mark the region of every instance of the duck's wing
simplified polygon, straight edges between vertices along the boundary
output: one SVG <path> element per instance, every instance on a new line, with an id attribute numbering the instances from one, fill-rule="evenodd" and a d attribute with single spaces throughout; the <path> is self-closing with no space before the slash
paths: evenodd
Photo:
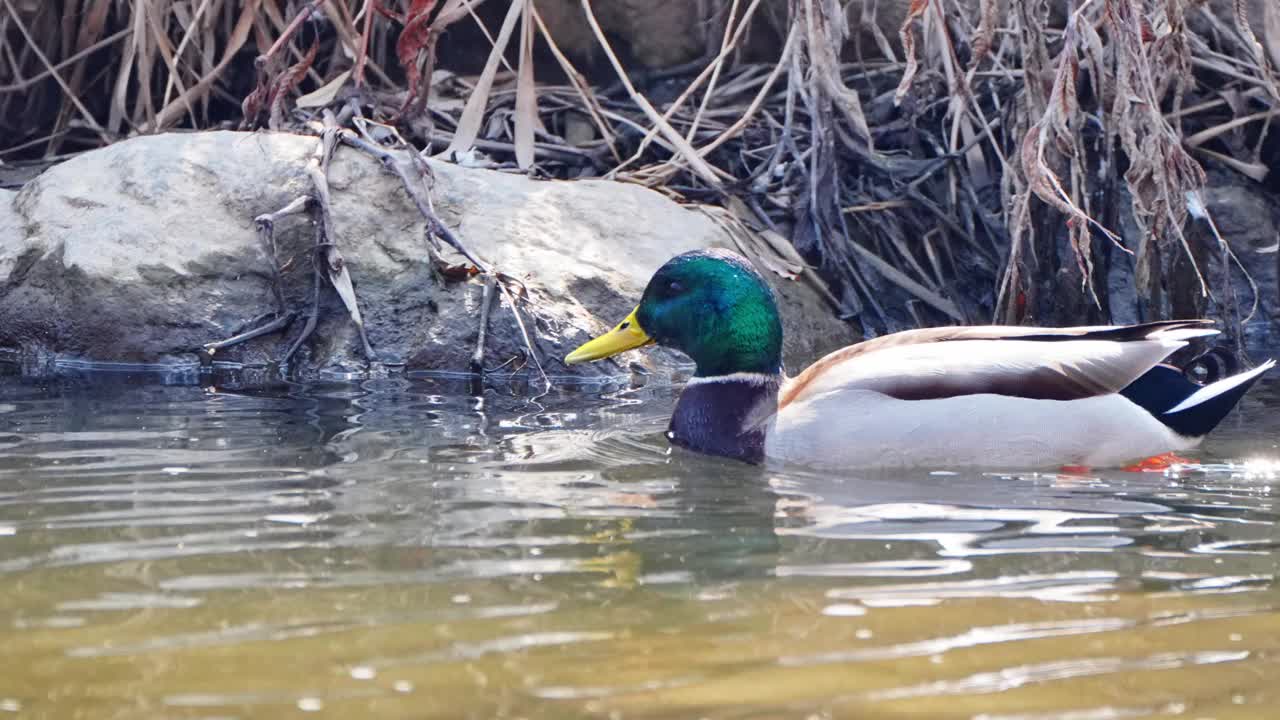
<path id="1" fill-rule="evenodd" d="M 1054 329 L 1004 326 L 980 326 L 933 328 L 896 333 L 841 349 L 818 361 L 784 385 L 780 392 L 778 409 L 835 391 L 868 389 L 902 400 L 924 400 L 986 393 L 1035 399 L 1071 400 L 1119 392 L 1194 337 L 1217 334 L 1205 320 L 1182 320 L 1126 326 L 1097 326 Z"/>

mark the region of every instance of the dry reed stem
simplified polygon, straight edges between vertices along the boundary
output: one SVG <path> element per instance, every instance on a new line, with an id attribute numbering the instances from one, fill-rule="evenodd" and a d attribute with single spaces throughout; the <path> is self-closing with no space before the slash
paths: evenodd
<path id="1" fill-rule="evenodd" d="M 534 74 L 533 48 L 535 33 L 535 23 L 532 18 L 533 0 L 522 0 L 522 29 L 520 39 L 515 108 L 514 131 L 515 158 L 518 167 L 523 170 L 531 169 L 534 161 L 534 140 L 535 126 L 539 126 L 537 101 Z"/>
<path id="2" fill-rule="evenodd" d="M 23 93 L 51 111 L 49 126 L 22 131 L 0 153 L 46 153 L 101 144 L 131 132 L 210 124 L 234 97 L 232 77 L 244 71 L 245 50 L 288 59 L 288 70 L 272 69 L 262 107 L 272 126 L 293 127 L 327 107 L 352 102 L 376 118 L 393 122 L 415 143 L 495 165 L 559 177 L 602 174 L 653 185 L 673 197 L 716 202 L 734 208 L 736 242 L 762 249 L 788 233 L 837 294 L 843 311 L 888 324 L 897 310 L 878 296 L 889 290 L 908 300 L 912 320 L 948 321 L 990 312 L 965 283 L 978 276 L 997 287 L 997 317 L 1014 322 L 1027 318 L 1024 293 L 1052 272 L 1058 234 L 1075 259 L 1075 277 L 1100 311 L 1093 270 L 1120 217 L 1114 190 L 1128 187 L 1142 234 L 1126 243 L 1138 250 L 1140 292 L 1154 303 L 1175 255 L 1186 255 L 1202 293 L 1209 289 L 1185 232 L 1185 195 L 1202 187 L 1204 174 L 1188 153 L 1259 180 L 1269 172 L 1265 141 L 1279 107 L 1280 11 L 1264 5 L 1263 24 L 1250 23 L 1239 2 L 1229 17 L 1197 11 L 1211 29 L 1202 35 L 1183 22 L 1190 0 L 1085 0 L 1062 29 L 1048 27 L 1048 1 L 1021 0 L 1002 18 L 997 1 L 913 0 L 899 34 L 905 61 L 874 24 L 877 2 L 863 2 L 861 21 L 890 61 L 842 62 L 840 52 L 857 33 L 837 0 L 790 0 L 775 62 L 756 66 L 740 59 L 763 0 L 720 0 L 705 39 L 710 60 L 675 75 L 684 85 L 675 100 L 655 108 L 645 87 L 630 76 L 587 0 L 579 0 L 599 54 L 621 84 L 622 96 L 592 87 L 529 0 L 514 0 L 498 34 L 491 34 L 476 11 L 482 0 L 311 0 L 326 20 L 312 24 L 283 0 L 153 0 L 153 12 L 120 16 L 105 12 L 112 0 L 84 0 L 75 22 L 45 11 L 21 17 L 10 0 L 1 0 L 0 29 L 19 42 L 0 49 L 0 113 L 12 114 Z M 448 86 L 471 86 L 470 98 L 453 95 L 437 106 L 431 87 L 436 39 L 452 22 L 475 23 L 490 41 L 485 71 L 475 78 L 444 77 Z M 566 88 L 536 82 L 533 47 L 540 37 L 567 78 Z M 597 135 L 561 138 L 570 113 L 589 117 Z M 503 54 L 520 20 L 519 58 L 510 69 Z M 389 77 L 382 67 L 422 77 L 417 90 Z M 91 100 L 105 87 L 106 102 Z"/>
<path id="3" fill-rule="evenodd" d="M 98 123 L 94 116 L 83 104 L 77 95 L 69 86 L 67 82 L 49 60 L 32 37 L 29 30 L 13 6 L 11 0 L 3 0 L 6 9 L 28 46 L 36 56 L 48 75 L 56 81 L 66 95 L 68 100 L 74 105 L 87 125 L 97 133 L 104 142 L 111 142 L 111 138 L 108 134 Z"/>
<path id="4" fill-rule="evenodd" d="M 719 52 L 698 75 L 694 77 L 676 99 L 670 103 L 667 109 L 662 115 L 663 121 L 669 121 L 681 111 L 685 102 L 696 92 L 700 90 L 705 82 L 723 66 L 739 43 L 761 0 L 754 0 L 745 12 L 743 19 L 734 30 L 730 43 L 721 46 Z M 649 146 L 661 131 L 659 125 L 655 124 L 645 134 L 633 155 L 610 171 L 608 177 L 615 177 L 631 165 L 643 159 Z"/>
<path id="5" fill-rule="evenodd" d="M 518 1 L 512 3 L 506 15 L 485 65 L 473 88 L 457 125 L 453 139 L 444 153 L 445 156 L 452 156 L 470 149 L 477 137 L 483 120 L 493 82 L 507 44 L 516 24 L 524 13 L 524 2 Z"/>
<path id="6" fill-rule="evenodd" d="M 721 171 L 719 173 L 699 157 L 693 147 L 659 115 L 648 100 L 637 91 L 617 56 L 609 44 L 591 7 L 591 0 L 579 0 L 594 34 L 606 53 L 611 64 L 632 100 L 659 129 L 664 138 L 678 151 L 698 177 L 712 187 L 720 187 L 722 174 L 727 179 L 732 177 Z"/>
<path id="7" fill-rule="evenodd" d="M 599 101 L 583 76 L 569 59 L 561 50 L 539 14 L 535 3 L 532 7 L 533 18 L 538 25 L 541 34 L 557 62 L 569 79 L 583 106 L 600 132 L 615 161 L 621 163 L 621 157 L 615 139 L 613 130 L 603 117 Z"/>

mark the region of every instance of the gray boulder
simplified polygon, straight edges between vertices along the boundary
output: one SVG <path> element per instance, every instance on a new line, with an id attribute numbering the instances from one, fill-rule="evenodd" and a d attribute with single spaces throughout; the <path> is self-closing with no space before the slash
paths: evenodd
<path id="1" fill-rule="evenodd" d="M 275 133 L 212 132 L 139 137 L 79 156 L 49 170 L 16 193 L 0 191 L 0 352 L 30 360 L 35 371 L 82 362 L 193 364 L 202 344 L 236 334 L 273 307 L 271 273 L 254 228 L 254 217 L 277 210 L 310 189 L 305 165 L 318 140 L 314 137 Z M 436 180 L 432 193 L 438 214 L 470 250 L 522 284 L 527 294 L 516 305 L 550 375 L 616 375 L 633 361 L 653 367 L 680 361 L 671 353 L 630 353 L 619 362 L 567 367 L 560 361 L 565 352 L 623 317 L 633 306 L 649 275 L 670 256 L 691 249 L 731 245 L 731 237 L 709 216 L 639 186 L 596 180 L 560 183 L 432 161 Z M 351 272 L 371 343 L 380 361 L 414 370 L 467 371 L 477 334 L 482 280 L 440 278 L 428 264 L 421 217 L 396 178 L 362 152 L 339 147 L 329 174 L 338 245 Z M 788 365 L 794 367 L 855 339 L 808 284 L 770 276 L 776 281 L 788 334 Z M 318 329 L 293 363 L 303 376 L 333 369 L 361 371 L 365 366 L 358 333 L 333 289 L 325 283 Z M 293 216 L 276 226 L 288 305 L 302 311 L 310 301 L 312 225 L 309 216 Z M 508 297 L 500 294 L 490 315 L 486 365 L 516 367 L 526 350 Z M 291 328 L 217 352 L 216 359 L 247 365 L 269 364 L 302 328 L 300 318 Z"/>

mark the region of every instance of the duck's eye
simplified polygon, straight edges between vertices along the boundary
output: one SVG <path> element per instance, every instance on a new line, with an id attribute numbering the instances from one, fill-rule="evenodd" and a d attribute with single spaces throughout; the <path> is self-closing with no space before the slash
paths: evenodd
<path id="1" fill-rule="evenodd" d="M 668 281 L 667 288 L 668 294 L 672 295 L 680 293 L 684 290 L 684 286 L 677 280 Z"/>

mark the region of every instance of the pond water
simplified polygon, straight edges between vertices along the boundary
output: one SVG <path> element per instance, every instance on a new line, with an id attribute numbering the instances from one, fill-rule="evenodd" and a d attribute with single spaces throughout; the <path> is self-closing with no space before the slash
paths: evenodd
<path id="1" fill-rule="evenodd" d="M 991 720 L 1271 717 L 1280 700 L 1280 607 L 1276 489 L 1280 476 L 1280 382 L 1259 387 L 1197 456 L 1205 464 L 1172 472 L 823 474 L 767 471 L 668 450 L 663 436 L 673 389 L 557 389 L 536 401 L 500 388 L 472 398 L 458 382 L 422 379 L 286 387 L 250 393 L 113 381 L 41 383 L 0 377 L 0 714 L 45 718 L 969 718 Z"/>

